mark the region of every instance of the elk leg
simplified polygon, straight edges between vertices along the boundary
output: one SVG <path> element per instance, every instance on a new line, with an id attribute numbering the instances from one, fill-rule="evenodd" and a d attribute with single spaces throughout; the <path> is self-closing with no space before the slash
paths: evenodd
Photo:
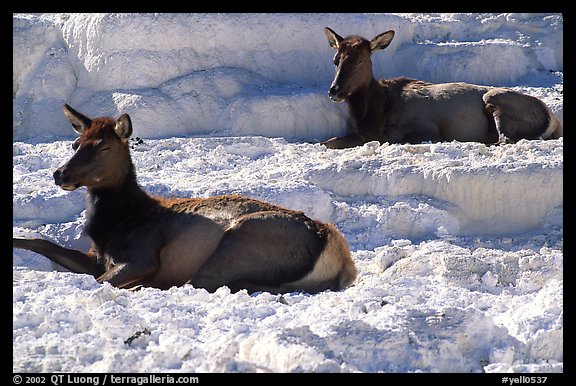
<path id="1" fill-rule="evenodd" d="M 506 89 L 492 89 L 482 96 L 485 104 L 485 108 L 493 117 L 498 133 L 503 135 L 512 142 L 516 142 L 523 138 L 528 139 L 535 139 L 545 133 L 549 125 L 552 118 L 548 109 L 544 103 L 536 98 Z"/>
<path id="2" fill-rule="evenodd" d="M 272 294 L 279 294 L 289 292 L 291 292 L 286 289 L 281 287 L 267 286 L 262 285 L 254 283 L 249 281 L 239 280 L 240 281 L 232 282 L 228 286 L 233 294 L 243 289 L 246 289 L 248 293 L 252 294 L 256 292 L 268 292 Z"/>
<path id="3" fill-rule="evenodd" d="M 318 235 L 320 230 L 300 218 L 292 218 L 287 213 L 262 212 L 246 215 L 227 231 L 218 248 L 203 264 L 188 282 L 196 288 L 204 288 L 211 292 L 224 285 L 229 286 L 233 291 L 245 288 L 252 292 L 260 290 L 275 292 L 290 292 L 284 285 L 301 279 L 313 270 L 318 258 L 324 249 L 326 240 Z M 297 288 L 302 291 L 308 288 Z M 309 283 L 305 287 L 314 286 Z"/>
<path id="4" fill-rule="evenodd" d="M 98 283 L 108 282 L 115 287 L 128 289 L 136 287 L 141 284 L 157 270 L 157 266 L 150 264 L 122 263 L 115 266 L 107 271 L 97 278 Z"/>
<path id="5" fill-rule="evenodd" d="M 353 147 L 360 146 L 367 142 L 363 137 L 357 134 L 351 134 L 344 137 L 334 137 L 328 140 L 320 143 L 330 149 L 340 149 L 349 148 Z"/>
<path id="6" fill-rule="evenodd" d="M 229 284 L 228 286 L 233 294 L 243 289 L 246 289 L 248 293 L 263 292 L 268 292 L 272 294 L 280 294 L 294 292 L 301 292 L 301 289 L 297 289 L 287 286 L 268 286 L 244 280 L 239 280 Z M 337 291 L 340 289 L 337 282 L 337 278 L 323 282 L 322 282 L 312 288 L 307 288 L 305 292 L 310 294 L 314 294 L 328 290 Z"/>
<path id="7" fill-rule="evenodd" d="M 46 240 L 40 239 L 27 239 L 13 238 L 13 247 L 32 251 L 41 254 L 60 265 L 69 270 L 76 273 L 90 274 L 96 277 L 100 276 L 104 271 L 104 267 L 98 263 L 95 255 L 91 253 L 86 253 L 76 250 L 65 248 Z"/>

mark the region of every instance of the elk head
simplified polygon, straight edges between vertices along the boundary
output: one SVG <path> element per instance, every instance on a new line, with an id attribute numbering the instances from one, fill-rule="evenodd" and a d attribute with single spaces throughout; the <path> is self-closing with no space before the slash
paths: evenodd
<path id="1" fill-rule="evenodd" d="M 82 186 L 86 186 L 90 189 L 111 188 L 118 186 L 122 183 L 133 166 L 130 157 L 128 140 L 132 132 L 132 124 L 129 116 L 125 113 L 117 120 L 108 117 L 91 119 L 82 114 L 65 104 L 64 112 L 75 130 L 80 136 L 73 142 L 72 147 L 75 151 L 70 160 L 56 170 L 53 175 L 56 184 L 63 189 L 72 191 Z"/>
<path id="2" fill-rule="evenodd" d="M 324 31 L 331 47 L 337 50 L 333 60 L 335 67 L 335 76 L 328 93 L 331 99 L 338 102 L 346 100 L 351 95 L 357 91 L 368 86 L 373 78 L 371 56 L 374 51 L 386 48 L 390 43 L 395 35 L 393 30 L 382 33 L 369 41 L 359 36 L 351 36 L 343 38 L 331 29 L 329 27 L 325 27 Z"/>

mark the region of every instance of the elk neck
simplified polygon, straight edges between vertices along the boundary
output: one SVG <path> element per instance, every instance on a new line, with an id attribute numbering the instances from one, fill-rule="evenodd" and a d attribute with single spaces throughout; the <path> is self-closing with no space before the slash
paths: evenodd
<path id="1" fill-rule="evenodd" d="M 128 224 L 144 220 L 153 208 L 157 207 L 157 202 L 144 191 L 138 184 L 134 166 L 130 160 L 129 170 L 123 181 L 118 186 L 102 188 L 88 188 L 86 200 L 86 217 L 85 228 L 89 236 L 98 244 L 106 243 L 107 241 Z"/>
<path id="2" fill-rule="evenodd" d="M 384 86 L 377 81 L 373 76 L 368 85 L 357 90 L 348 97 L 348 103 L 350 122 L 351 127 L 363 132 L 363 128 L 368 128 L 372 127 L 382 120 L 387 109 L 387 103 L 388 97 Z"/>

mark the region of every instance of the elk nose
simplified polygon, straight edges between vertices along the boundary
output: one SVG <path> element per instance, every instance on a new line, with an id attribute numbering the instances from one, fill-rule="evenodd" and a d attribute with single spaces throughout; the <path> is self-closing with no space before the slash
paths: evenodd
<path id="1" fill-rule="evenodd" d="M 70 176 L 66 173 L 65 169 L 59 168 L 53 174 L 55 184 L 59 186 L 65 184 L 70 181 Z"/>
<path id="2" fill-rule="evenodd" d="M 329 90 L 328 94 L 331 100 L 332 99 L 334 101 L 339 101 L 342 99 L 340 93 L 341 95 L 341 89 L 339 85 L 332 85 Z"/>

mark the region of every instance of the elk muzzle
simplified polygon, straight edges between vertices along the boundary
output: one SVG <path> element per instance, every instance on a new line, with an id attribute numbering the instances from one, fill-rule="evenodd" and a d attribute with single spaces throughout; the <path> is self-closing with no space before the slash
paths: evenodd
<path id="1" fill-rule="evenodd" d="M 67 166 L 62 166 L 56 170 L 53 174 L 54 180 L 56 185 L 60 186 L 64 190 L 72 191 L 78 188 L 80 185 L 76 183 L 70 183 L 71 176 L 66 167 Z"/>
<path id="2" fill-rule="evenodd" d="M 328 92 L 329 97 L 332 101 L 339 102 L 343 101 L 346 97 L 343 95 L 341 87 L 338 85 L 333 83 L 330 88 Z"/>

